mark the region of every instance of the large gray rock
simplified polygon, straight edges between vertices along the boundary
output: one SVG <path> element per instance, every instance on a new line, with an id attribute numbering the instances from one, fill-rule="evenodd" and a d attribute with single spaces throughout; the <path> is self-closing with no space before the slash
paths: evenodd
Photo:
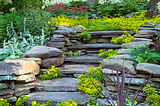
<path id="1" fill-rule="evenodd" d="M 114 55 L 110 58 L 119 59 L 130 58 L 132 57 L 128 54 L 123 54 L 121 55 Z"/>
<path id="2" fill-rule="evenodd" d="M 37 63 L 32 60 L 24 60 L 18 59 L 16 60 L 5 60 L 1 62 L 0 63 L 0 75 L 17 75 L 32 74 L 37 75 L 39 72 L 39 65 L 35 64 Z"/>
<path id="3" fill-rule="evenodd" d="M 14 97 L 6 98 L 7 102 L 16 102 L 17 101 L 17 97 L 13 96 Z"/>
<path id="4" fill-rule="evenodd" d="M 59 92 L 67 92 L 67 91 L 69 92 L 78 91 L 78 86 L 77 88 L 78 84 L 77 83 L 78 79 L 74 78 L 57 78 L 59 79 L 45 80 L 39 80 L 35 81 L 36 89 L 36 90 L 41 91 L 46 91 L 50 92 L 54 91 Z"/>
<path id="5" fill-rule="evenodd" d="M 59 56 L 63 54 L 63 51 L 59 49 L 52 47 L 40 46 L 36 46 L 32 48 L 24 54 L 24 57 L 31 58 L 35 57 L 36 58 L 46 59 L 47 58 Z"/>
<path id="6" fill-rule="evenodd" d="M 54 66 L 58 66 L 64 63 L 64 54 L 63 54 L 59 56 L 54 58 L 49 58 L 42 60 L 42 67 L 45 68 L 49 68 L 54 65 Z"/>
<path id="7" fill-rule="evenodd" d="M 26 84 L 16 84 L 15 89 L 15 96 L 23 96 L 21 95 L 29 94 L 30 93 L 30 89 L 34 88 L 33 89 L 35 88 L 35 83 L 28 83 Z"/>
<path id="8" fill-rule="evenodd" d="M 153 76 L 157 76 L 160 77 L 160 65 L 153 64 L 149 63 L 139 63 L 138 65 L 137 63 L 136 70 L 138 71 L 142 71 L 146 73 L 153 73 Z"/>
<path id="9" fill-rule="evenodd" d="M 36 100 L 38 104 L 39 103 L 47 103 L 48 99 L 52 101 L 53 101 L 52 104 L 53 106 L 57 106 L 55 105 L 59 102 L 64 102 L 70 100 L 74 100 L 78 105 L 79 106 L 86 106 L 87 104 L 87 99 L 88 97 L 80 92 L 36 92 L 34 93 L 30 93 L 29 95 L 25 95 L 27 96 L 27 104 L 30 106 L 31 106 L 32 101 Z"/>
<path id="10" fill-rule="evenodd" d="M 138 41 L 140 42 L 136 42 L 126 43 L 122 44 L 121 47 L 127 49 L 132 48 L 138 46 L 144 46 L 142 45 L 150 46 L 155 44 L 153 42 L 143 41 Z"/>
<path id="11" fill-rule="evenodd" d="M 0 90 L 3 89 L 7 89 L 9 86 L 9 84 L 7 83 L 0 83 Z"/>
<path id="12" fill-rule="evenodd" d="M 103 59 L 102 64 L 101 62 L 102 67 L 103 67 L 111 69 L 116 70 L 116 66 L 118 69 L 118 71 L 122 71 L 123 70 L 123 66 L 125 71 L 126 72 L 130 71 L 130 73 L 136 74 L 136 72 L 133 65 L 133 61 L 126 60 L 120 59 Z"/>

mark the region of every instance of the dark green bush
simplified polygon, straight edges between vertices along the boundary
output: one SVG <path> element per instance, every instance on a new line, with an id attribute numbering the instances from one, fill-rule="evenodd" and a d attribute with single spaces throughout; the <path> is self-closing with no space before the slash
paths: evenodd
<path id="1" fill-rule="evenodd" d="M 43 29 L 45 34 L 47 38 L 50 38 L 50 34 L 53 33 L 54 29 L 54 23 L 48 23 L 49 20 L 50 22 L 52 18 L 50 13 L 49 13 L 38 8 L 26 8 L 21 10 L 15 11 L 12 13 L 7 13 L 3 15 L 0 15 L 0 46 L 1 46 L 4 40 L 9 40 L 9 37 L 5 36 L 7 35 L 7 30 L 6 32 L 7 26 L 9 30 L 11 34 L 12 33 L 11 26 L 10 27 L 11 22 L 13 23 L 15 31 L 18 32 L 23 32 L 24 30 L 24 18 L 26 18 L 26 25 L 25 23 L 26 30 L 29 30 L 30 34 L 33 36 L 39 35 L 38 36 L 42 34 L 42 29 Z"/>

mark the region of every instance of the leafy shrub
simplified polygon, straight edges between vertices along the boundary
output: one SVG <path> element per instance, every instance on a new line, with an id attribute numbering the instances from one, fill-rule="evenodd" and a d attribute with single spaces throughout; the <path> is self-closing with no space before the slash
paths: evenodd
<path id="1" fill-rule="evenodd" d="M 0 12 L 8 13 L 11 12 L 10 9 L 15 8 L 17 10 L 19 10 L 25 8 L 39 8 L 44 4 L 43 0 L 1 0 L 0 3 Z"/>
<path id="2" fill-rule="evenodd" d="M 57 78 L 63 76 L 61 75 L 63 74 L 58 72 L 58 68 L 54 66 L 52 66 L 50 70 L 49 68 L 48 71 L 44 72 L 43 71 L 43 75 L 40 75 L 41 80 L 48 80 Z"/>
<path id="3" fill-rule="evenodd" d="M 84 32 L 79 33 L 80 38 L 84 39 L 82 40 L 85 41 L 92 39 L 91 38 L 91 34 L 90 34 L 86 31 Z"/>
<path id="4" fill-rule="evenodd" d="M 98 57 L 107 58 L 108 59 L 114 55 L 117 55 L 118 48 L 117 50 L 108 49 L 108 51 L 104 51 L 102 48 L 99 52 Z"/>
<path id="5" fill-rule="evenodd" d="M 107 16 L 115 16 L 113 17 L 118 16 L 123 16 L 131 12 L 137 12 L 143 10 L 147 10 L 148 4 L 149 2 L 147 0 L 143 1 L 124 0 L 121 2 L 112 3 L 111 1 L 109 2 L 107 1 L 102 4 L 103 5 L 98 5 L 97 7 L 97 5 L 92 8 L 98 11 L 95 11 L 98 13 L 96 14 Z"/>
<path id="6" fill-rule="evenodd" d="M 34 9 L 27 8 L 20 11 L 14 11 L 14 12 L 9 14 L 9 13 L 2 15 L 0 15 L 0 43 L 1 41 L 0 46 L 1 46 L 3 41 L 5 40 L 6 41 L 13 37 L 12 36 L 8 37 L 6 36 L 7 34 L 6 28 L 8 27 L 8 31 L 9 29 L 10 33 L 12 33 L 11 26 L 10 27 L 11 21 L 13 24 L 15 25 L 13 25 L 16 32 L 20 32 L 24 32 L 24 26 L 29 30 L 30 34 L 34 36 L 39 35 L 37 36 L 41 35 L 43 29 L 45 34 L 47 38 L 50 38 L 50 34 L 52 34 L 54 30 L 54 23 L 49 23 L 47 22 L 51 20 L 51 15 L 49 13 L 42 10 L 38 8 Z M 26 24 L 24 25 L 23 21 L 26 16 Z M 21 36 L 19 35 L 21 34 L 17 33 L 17 36 Z"/>
<path id="7" fill-rule="evenodd" d="M 23 34 L 22 32 L 20 32 L 20 36 L 17 36 L 17 34 L 14 29 L 13 25 L 11 22 L 12 32 L 13 30 L 12 34 L 9 33 L 8 28 L 7 26 L 7 36 L 5 36 L 11 39 L 6 42 L 5 43 L 5 39 L 4 41 L 3 48 L 0 49 L 0 60 L 11 59 L 17 59 L 22 58 L 24 53 L 28 50 L 35 46 L 42 45 L 43 45 L 43 43 L 45 40 L 45 36 L 42 28 L 42 36 L 34 36 L 34 37 L 30 34 L 28 30 L 25 30 L 25 27 L 24 30 Z M 24 23 L 25 25 L 25 21 L 24 19 Z"/>
<path id="8" fill-rule="evenodd" d="M 77 106 L 77 103 L 73 100 L 67 100 L 69 101 L 58 103 L 57 102 L 56 106 Z"/>
<path id="9" fill-rule="evenodd" d="M 160 104 L 160 95 L 158 95 L 158 93 L 155 89 L 155 88 L 149 86 L 151 85 L 147 84 L 143 89 L 143 92 L 147 94 L 147 96 L 146 101 L 152 106 L 159 106 Z"/>
<path id="10" fill-rule="evenodd" d="M 68 5 L 71 7 L 75 7 L 76 4 L 79 8 L 79 6 L 83 6 L 87 5 L 86 2 L 87 1 L 83 1 L 79 0 L 80 1 L 70 1 Z"/>
<path id="11" fill-rule="evenodd" d="M 124 34 L 119 37 L 114 37 L 111 39 L 111 43 L 117 44 L 130 43 L 132 40 L 133 36 L 132 36 L 126 31 L 123 32 L 126 34 Z"/>
<path id="12" fill-rule="evenodd" d="M 129 54 L 133 60 L 134 59 L 137 63 L 153 63 L 154 64 L 158 62 L 157 60 L 160 60 L 160 54 L 156 53 L 153 48 L 151 51 L 148 46 L 139 46 L 132 48 L 129 52 Z"/>

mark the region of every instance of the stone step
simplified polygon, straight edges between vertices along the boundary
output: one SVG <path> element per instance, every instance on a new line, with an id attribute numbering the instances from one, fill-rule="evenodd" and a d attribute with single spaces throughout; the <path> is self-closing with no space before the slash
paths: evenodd
<path id="1" fill-rule="evenodd" d="M 79 106 L 86 106 L 87 102 L 87 98 L 88 98 L 87 96 L 80 92 L 47 92 L 43 91 L 41 92 L 37 92 L 31 93 L 25 96 L 27 96 L 27 106 L 31 106 L 32 101 L 36 101 L 38 103 L 47 103 L 48 99 L 52 101 L 53 101 L 52 104 L 52 106 L 57 106 L 55 105 L 59 102 L 64 102 L 70 100 L 74 100 L 78 105 Z"/>
<path id="2" fill-rule="evenodd" d="M 117 44 L 106 43 L 104 44 L 84 44 L 75 46 L 71 46 L 67 48 L 70 50 L 81 49 L 117 49 L 121 48 L 121 45 Z"/>
<path id="3" fill-rule="evenodd" d="M 123 35 L 124 33 L 124 31 L 89 31 L 88 33 L 92 35 Z M 132 35 L 134 34 L 134 32 L 128 31 L 126 31 Z"/>
<path id="4" fill-rule="evenodd" d="M 94 67 L 93 68 L 96 66 L 92 65 L 86 65 L 80 64 L 76 64 L 74 65 L 66 65 L 62 68 L 58 68 L 60 73 L 65 74 L 80 74 L 87 73 L 85 72 L 89 69 L 88 68 Z"/>
<path id="5" fill-rule="evenodd" d="M 77 83 L 78 79 L 74 78 L 56 78 L 58 79 L 46 80 L 36 80 L 35 83 L 35 89 L 39 91 L 43 91 L 54 92 L 67 92 L 67 91 L 69 92 L 78 91 L 78 85 Z"/>
<path id="6" fill-rule="evenodd" d="M 100 58 L 97 56 L 73 56 L 71 57 L 65 57 L 64 62 L 68 62 L 81 63 L 95 64 L 99 64 L 101 60 L 102 62 L 102 60 L 106 58 Z"/>

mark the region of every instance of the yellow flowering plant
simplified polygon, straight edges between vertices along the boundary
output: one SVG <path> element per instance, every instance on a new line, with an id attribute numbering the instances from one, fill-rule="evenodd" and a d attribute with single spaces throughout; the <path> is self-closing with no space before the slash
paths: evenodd
<path id="1" fill-rule="evenodd" d="M 81 52 L 82 51 L 79 51 L 73 54 L 76 56 L 80 56 Z"/>
<path id="2" fill-rule="evenodd" d="M 160 95 L 157 93 L 160 93 L 160 90 L 159 92 L 157 91 L 156 90 L 156 89 L 152 87 L 148 84 L 143 88 L 143 92 L 147 94 L 147 96 L 146 101 L 152 106 L 159 106 L 160 104 Z"/>
<path id="3" fill-rule="evenodd" d="M 104 83 L 104 77 L 100 71 L 101 71 L 103 70 L 101 65 L 99 65 L 99 67 L 94 68 L 92 67 L 90 68 L 86 71 L 87 73 L 79 75 L 78 78 L 79 79 L 81 80 L 77 81 L 78 85 L 78 89 L 83 92 L 90 96 L 95 98 L 96 99 L 98 98 L 100 93 L 99 93 L 98 89 L 99 90 L 101 91 L 102 90 L 97 80 L 96 81 L 96 77 L 98 79 L 103 83 Z M 88 104 L 92 104 L 93 106 L 94 101 L 89 99 L 88 102 Z M 98 90 L 96 89 L 97 86 Z M 95 83 L 95 87 L 94 85 Z"/>
<path id="4" fill-rule="evenodd" d="M 43 80 L 48 80 L 57 78 L 62 76 L 62 73 L 58 72 L 58 68 L 54 66 L 53 66 L 49 69 L 47 70 L 49 71 L 43 72 L 43 75 L 40 75 L 40 78 Z"/>
<path id="5" fill-rule="evenodd" d="M 37 101 L 32 101 L 32 106 L 51 106 L 52 105 L 52 101 L 48 99 L 47 104 L 43 103 L 42 104 L 40 103 L 35 102 Z"/>
<path id="6" fill-rule="evenodd" d="M 126 31 L 124 31 L 124 34 L 119 37 L 114 37 L 111 39 L 111 43 L 117 44 L 130 43 L 132 40 L 133 36 L 132 36 Z"/>
<path id="7" fill-rule="evenodd" d="M 82 17 L 71 18 L 63 16 L 60 16 L 52 18 L 51 23 L 56 23 L 56 25 L 59 25 L 60 23 L 64 23 L 64 22 L 71 26 L 75 26 L 80 25 L 84 26 L 85 28 L 89 28 L 91 26 L 106 25 L 110 25 L 114 26 L 115 25 L 119 25 L 122 31 L 123 30 L 132 31 L 136 33 L 138 32 L 138 27 L 139 29 L 140 25 L 144 25 L 148 23 L 146 22 L 155 23 L 159 23 L 160 17 L 159 17 L 160 15 L 158 15 L 155 17 L 151 19 L 145 17 L 145 15 L 146 11 L 143 11 L 139 12 L 134 12 L 133 16 L 129 18 L 126 18 L 123 16 L 112 18 L 110 18 L 103 16 L 103 18 L 99 19 L 88 19 L 88 16 L 82 18 Z M 115 28 L 117 28 L 116 26 Z"/>
<path id="8" fill-rule="evenodd" d="M 107 58 L 108 59 L 114 55 L 118 55 L 117 54 L 118 49 L 114 50 L 112 49 L 108 49 L 108 51 L 105 51 L 103 49 L 99 50 L 99 52 L 98 57 Z"/>
<path id="9" fill-rule="evenodd" d="M 0 106 L 13 106 L 8 102 L 6 101 L 8 100 L 1 98 L 0 101 Z"/>
<path id="10" fill-rule="evenodd" d="M 69 101 L 58 103 L 57 102 L 56 106 L 77 106 L 77 103 L 73 100 L 67 100 Z"/>

